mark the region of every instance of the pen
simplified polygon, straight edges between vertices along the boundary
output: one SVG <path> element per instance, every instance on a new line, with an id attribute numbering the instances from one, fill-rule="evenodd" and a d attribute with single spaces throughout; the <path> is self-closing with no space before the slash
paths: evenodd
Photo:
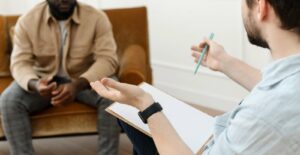
<path id="1" fill-rule="evenodd" d="M 201 53 L 199 60 L 198 60 L 196 68 L 194 74 L 196 74 L 203 60 L 205 55 L 207 52 L 209 46 L 208 45 L 207 43 Z M 209 38 L 211 41 L 214 37 L 214 33 L 211 33 Z"/>

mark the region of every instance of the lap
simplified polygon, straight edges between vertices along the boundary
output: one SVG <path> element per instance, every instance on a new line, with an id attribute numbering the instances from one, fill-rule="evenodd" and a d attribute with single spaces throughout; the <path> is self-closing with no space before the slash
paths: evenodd
<path id="1" fill-rule="evenodd" d="M 20 105 L 24 106 L 29 113 L 32 113 L 37 112 L 43 109 L 51 106 L 49 99 L 46 99 L 35 93 L 31 93 L 26 91 L 22 88 L 15 82 L 13 82 L 9 87 L 5 89 L 5 90 L 1 95 L 0 99 L 0 103 L 2 108 L 12 108 L 15 106 L 20 106 Z"/>
<path id="2" fill-rule="evenodd" d="M 18 106 L 20 105 L 25 106 L 26 110 L 30 113 L 33 113 L 41 111 L 41 110 L 51 106 L 50 99 L 46 99 L 40 96 L 39 94 L 35 93 L 31 93 L 26 91 L 22 88 L 14 81 L 9 87 L 5 89 L 5 91 L 1 94 L 0 99 L 0 111 L 4 106 L 9 108 L 14 106 Z M 77 94 L 75 100 L 88 105 L 95 107 L 95 108 L 100 106 L 104 108 L 108 106 L 113 102 L 100 96 L 94 91 L 90 89 L 85 89 Z M 113 78 L 117 80 L 116 76 L 111 78 Z"/>
<path id="3" fill-rule="evenodd" d="M 134 148 L 134 151 L 139 155 L 158 155 L 158 152 L 154 142 L 152 138 L 138 130 L 124 122 L 120 120 L 118 120 L 118 122 L 121 127 L 128 137 L 132 143 Z"/>

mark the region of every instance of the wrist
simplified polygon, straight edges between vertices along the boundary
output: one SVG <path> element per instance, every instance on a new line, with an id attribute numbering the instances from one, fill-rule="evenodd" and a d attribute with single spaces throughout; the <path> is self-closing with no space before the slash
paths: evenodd
<path id="1" fill-rule="evenodd" d="M 89 87 L 89 83 L 88 80 L 87 80 L 83 78 L 78 78 L 80 79 L 75 80 L 72 84 L 74 88 L 75 89 L 77 90 L 75 91 L 80 91 L 88 88 Z"/>
<path id="2" fill-rule="evenodd" d="M 227 54 L 224 54 L 221 58 L 222 60 L 219 67 L 219 71 L 226 74 L 226 73 L 228 69 L 228 68 L 232 67 L 232 63 L 234 62 L 235 58 Z"/>
<path id="3" fill-rule="evenodd" d="M 38 83 L 38 79 L 31 79 L 30 81 L 29 79 L 28 86 L 29 91 L 38 92 L 38 87 L 37 89 Z"/>
<path id="4" fill-rule="evenodd" d="M 157 102 L 155 102 L 148 107 L 148 108 L 143 111 L 140 111 L 138 114 L 142 121 L 146 124 L 148 123 L 148 119 L 155 114 L 162 111 L 163 109 L 161 105 Z"/>
<path id="5" fill-rule="evenodd" d="M 146 93 L 142 95 L 138 100 L 136 104 L 135 104 L 137 109 L 139 109 L 139 111 L 143 111 L 153 104 L 154 103 L 154 99 L 153 98 L 150 94 Z"/>

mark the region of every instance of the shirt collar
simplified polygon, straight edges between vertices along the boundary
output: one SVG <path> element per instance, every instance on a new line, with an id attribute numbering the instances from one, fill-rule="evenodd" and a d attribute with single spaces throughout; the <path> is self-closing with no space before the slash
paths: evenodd
<path id="1" fill-rule="evenodd" d="M 260 86 L 264 87 L 265 86 L 271 86 L 294 74 L 298 72 L 300 72 L 300 54 L 296 54 L 298 55 L 295 55 L 280 59 L 270 64 L 265 68 L 264 68 L 262 72 L 263 74 L 262 80 Z"/>
<path id="2" fill-rule="evenodd" d="M 77 5 L 74 9 L 74 11 L 70 19 L 71 20 L 75 23 L 78 24 L 80 24 L 80 20 L 79 9 L 79 5 L 81 4 L 77 3 Z M 48 25 L 51 20 L 55 20 L 55 18 L 51 15 L 50 10 L 48 4 L 46 8 L 45 20 L 47 21 L 45 21 Z"/>

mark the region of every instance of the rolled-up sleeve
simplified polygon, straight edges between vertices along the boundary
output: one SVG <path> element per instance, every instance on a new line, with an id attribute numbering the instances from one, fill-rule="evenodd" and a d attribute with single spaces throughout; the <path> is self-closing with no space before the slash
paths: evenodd
<path id="1" fill-rule="evenodd" d="M 286 145 L 282 141 L 282 136 L 280 132 L 279 132 L 273 127 L 257 116 L 252 112 L 248 110 L 240 110 L 242 111 L 237 110 L 235 114 L 234 112 L 231 116 L 232 117 L 227 126 L 218 136 L 214 138 L 212 142 L 208 144 L 202 155 L 235 155 L 239 154 L 246 155 L 253 155 L 258 154 L 256 155 L 264 154 L 277 155 L 286 154 L 291 151 L 287 149 Z"/>

